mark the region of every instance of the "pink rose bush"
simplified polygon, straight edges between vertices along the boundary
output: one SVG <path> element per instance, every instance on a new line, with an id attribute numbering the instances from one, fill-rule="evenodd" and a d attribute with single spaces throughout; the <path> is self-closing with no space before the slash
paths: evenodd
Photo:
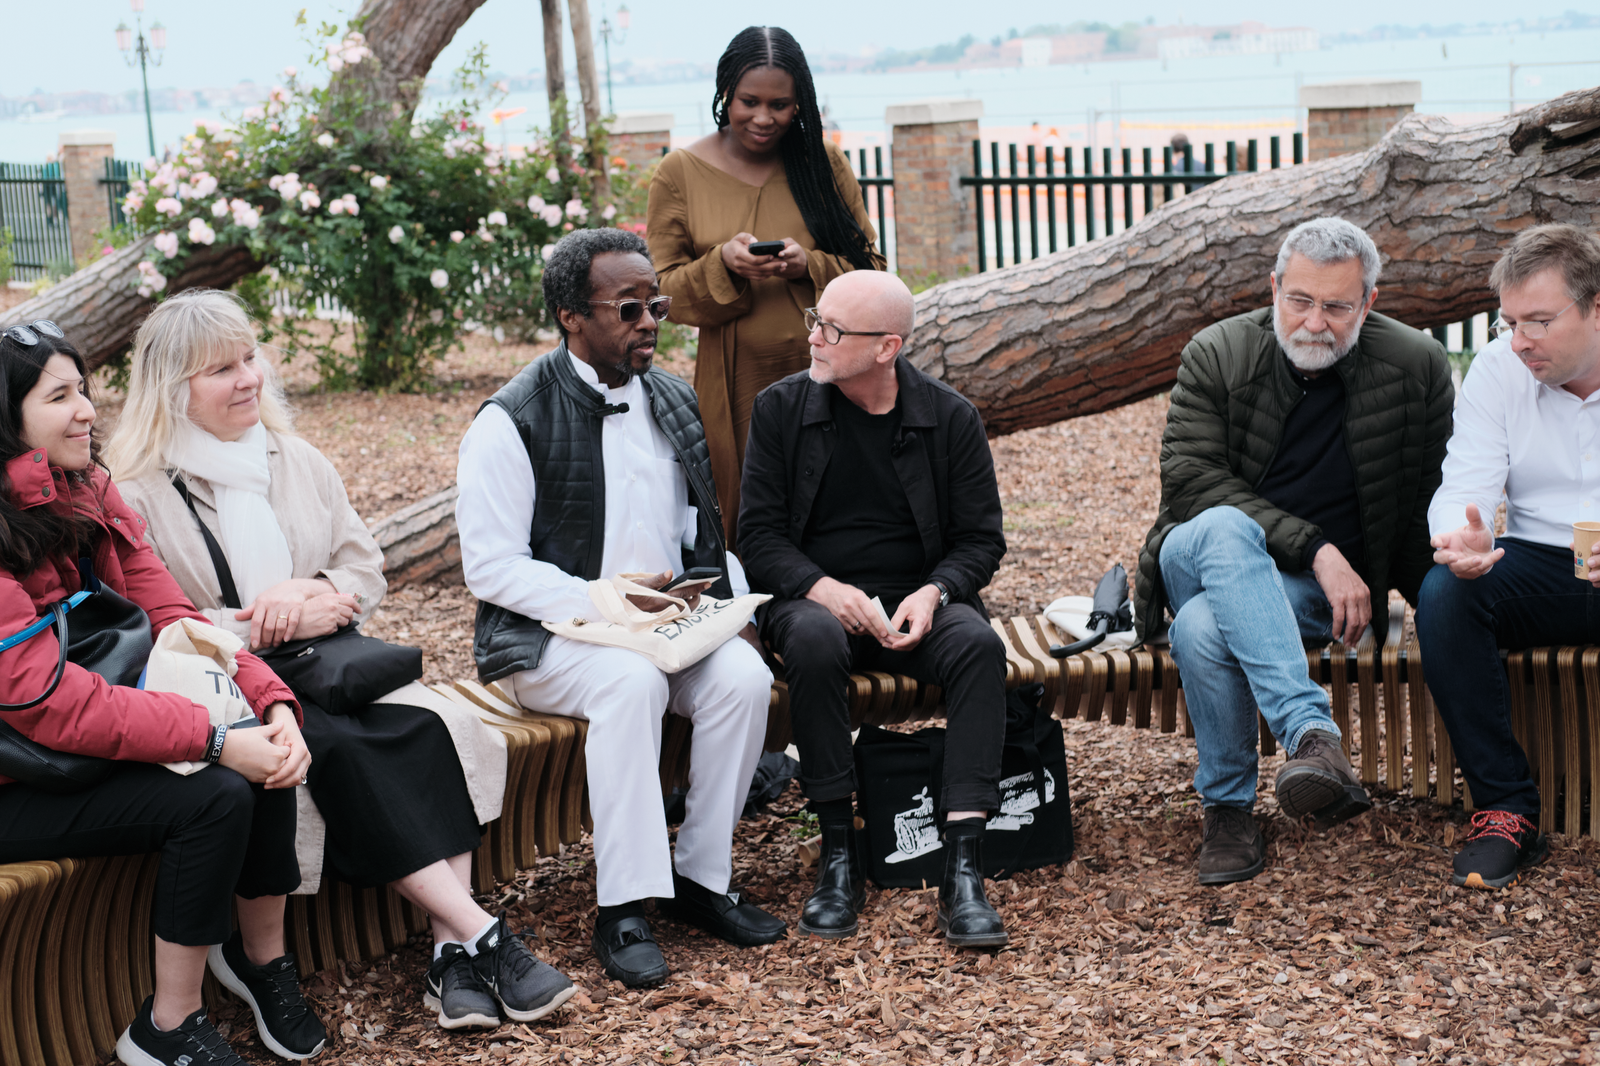
<path id="1" fill-rule="evenodd" d="M 130 181 L 122 206 L 132 230 L 150 236 L 150 252 L 132 282 L 140 296 L 159 299 L 198 248 L 241 246 L 268 268 L 238 285 L 268 332 L 288 332 L 316 361 L 326 385 L 411 388 L 427 381 L 432 362 L 472 327 L 523 339 L 548 326 L 540 284 L 545 251 L 567 230 L 642 217 L 648 175 L 626 167 L 611 177 L 615 203 L 596 203 L 592 178 L 573 157 L 559 166 L 549 144 L 533 135 L 531 145 L 491 145 L 477 116 L 489 110 L 483 52 L 475 52 L 456 78 L 465 95 L 459 106 L 424 116 L 400 120 L 358 91 L 344 91 L 339 74 L 347 68 L 377 62 L 361 33 L 324 25 L 315 44 L 313 71 L 287 69 L 261 105 L 242 111 L 232 123 L 201 123 L 161 160 L 149 160 L 142 175 Z M 305 328 L 319 302 L 332 299 L 353 317 L 313 336 Z M 353 344 L 337 342 L 349 330 Z"/>

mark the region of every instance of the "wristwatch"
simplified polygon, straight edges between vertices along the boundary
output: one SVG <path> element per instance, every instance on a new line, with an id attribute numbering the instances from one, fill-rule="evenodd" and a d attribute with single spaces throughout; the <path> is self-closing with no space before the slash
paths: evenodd
<path id="1" fill-rule="evenodd" d="M 941 580 L 933 579 L 928 582 L 940 592 L 939 605 L 942 608 L 948 606 L 950 599 L 950 590 Z"/>

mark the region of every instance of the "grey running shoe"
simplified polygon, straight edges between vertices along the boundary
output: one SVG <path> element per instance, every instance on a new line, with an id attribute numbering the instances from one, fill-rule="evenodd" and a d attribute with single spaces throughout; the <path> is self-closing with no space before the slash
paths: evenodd
<path id="1" fill-rule="evenodd" d="M 510 933 L 503 910 L 493 927 L 478 940 L 472 964 L 480 980 L 498 1001 L 501 1012 L 507 1017 L 522 1022 L 537 1020 L 556 1010 L 576 993 L 576 986 L 565 976 L 533 955 L 524 941 L 531 935 Z"/>
<path id="2" fill-rule="evenodd" d="M 1198 858 L 1198 880 L 1201 885 L 1216 885 L 1251 879 L 1264 869 L 1265 841 L 1251 811 L 1237 807 L 1216 805 L 1205 808 L 1203 842 Z"/>
<path id="3" fill-rule="evenodd" d="M 496 1029 L 501 1023 L 495 997 L 479 976 L 464 946 L 454 942 L 444 944 L 439 958 L 430 965 L 425 980 L 424 1006 L 431 1010 L 437 1010 L 439 1027 L 452 1030 L 471 1028 Z"/>

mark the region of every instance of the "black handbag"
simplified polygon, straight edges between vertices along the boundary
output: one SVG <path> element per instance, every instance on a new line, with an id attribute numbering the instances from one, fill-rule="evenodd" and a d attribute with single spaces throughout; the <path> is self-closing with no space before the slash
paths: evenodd
<path id="1" fill-rule="evenodd" d="M 378 698 L 423 677 L 422 652 L 419 648 L 397 645 L 360 634 L 354 622 L 324 636 L 289 641 L 258 653 L 302 703 L 310 703 L 330 714 L 345 715 L 361 711 Z M 183 479 L 175 475 L 171 481 L 196 519 L 215 569 L 225 606 L 236 610 L 242 607 L 228 561 L 213 534 L 200 519 Z"/>
<path id="2" fill-rule="evenodd" d="M 882 887 L 928 887 L 940 884 L 945 863 L 939 823 L 946 731 L 932 727 L 908 735 L 864 724 L 854 746 L 862 827 L 858 834 L 858 851 L 873 882 Z M 1000 777 L 1001 809 L 990 814 L 983 845 L 985 876 L 1000 880 L 1021 869 L 1032 869 L 1069 861 L 1074 847 L 1064 742 L 1060 723 L 1039 704 L 1044 688 L 1032 683 L 1007 694 L 1007 725 Z"/>
<path id="3" fill-rule="evenodd" d="M 52 680 L 38 697 L 16 704 L 0 704 L 0 712 L 27 709 L 45 701 L 57 690 L 69 661 L 102 677 L 112 685 L 137 686 L 154 644 L 149 619 L 143 609 L 100 583 L 87 559 L 78 563 L 84 579 L 84 591 L 50 605 L 50 613 L 0 645 L 13 646 L 54 627 L 61 650 Z M 104 780 L 116 766 L 116 760 L 57 751 L 35 742 L 0 720 L 0 774 L 50 793 L 80 792 Z"/>

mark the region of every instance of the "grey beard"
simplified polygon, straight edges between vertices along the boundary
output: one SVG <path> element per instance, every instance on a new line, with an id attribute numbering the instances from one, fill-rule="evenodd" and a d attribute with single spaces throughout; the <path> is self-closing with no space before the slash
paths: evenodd
<path id="1" fill-rule="evenodd" d="M 1278 306 L 1273 304 L 1273 324 L 1276 337 L 1292 365 L 1301 371 L 1313 373 L 1328 369 L 1349 353 L 1357 343 L 1365 315 L 1359 316 L 1353 326 L 1345 343 L 1340 344 L 1331 330 L 1314 334 L 1302 328 L 1289 335 L 1285 334 Z"/>

